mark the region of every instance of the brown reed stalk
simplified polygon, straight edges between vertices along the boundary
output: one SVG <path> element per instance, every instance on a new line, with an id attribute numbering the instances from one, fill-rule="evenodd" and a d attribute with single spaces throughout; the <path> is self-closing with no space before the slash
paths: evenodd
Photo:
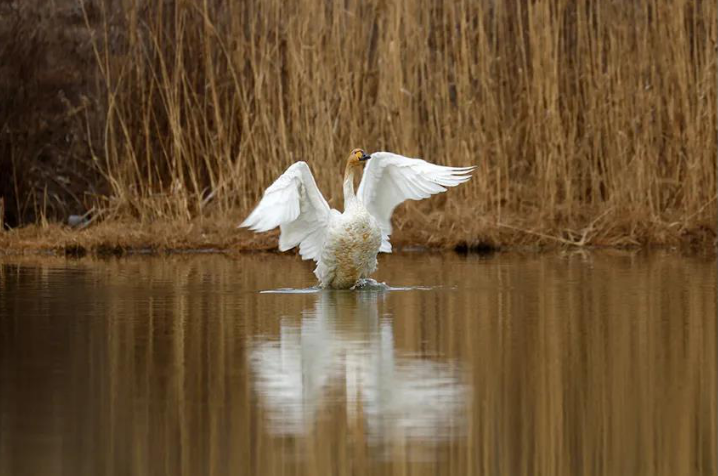
<path id="1" fill-rule="evenodd" d="M 716 7 L 714 2 L 642 0 L 628 4 L 586 1 L 462 1 L 449 4 L 393 1 L 303 2 L 202 0 L 193 2 L 104 3 L 97 20 L 86 17 L 88 25 L 96 29 L 96 56 L 104 93 L 106 121 L 92 136 L 103 145 L 97 161 L 113 191 L 108 199 L 118 210 L 146 219 L 165 218 L 185 220 L 214 213 L 247 212 L 265 189 L 294 160 L 307 160 L 331 205 L 340 206 L 339 163 L 353 147 L 390 150 L 443 164 L 479 166 L 474 179 L 450 195 L 407 208 L 407 215 L 442 211 L 462 218 L 465 235 L 475 235 L 478 220 L 557 233 L 584 228 L 608 209 L 611 215 L 597 225 L 622 223 L 613 229 L 619 238 L 645 226 L 664 230 L 669 222 L 700 223 L 715 215 L 716 87 Z"/>

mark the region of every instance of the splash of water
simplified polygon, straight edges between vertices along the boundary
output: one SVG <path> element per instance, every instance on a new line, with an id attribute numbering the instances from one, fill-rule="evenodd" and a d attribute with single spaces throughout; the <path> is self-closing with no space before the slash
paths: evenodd
<path id="1" fill-rule="evenodd" d="M 379 292 L 402 291 L 413 291 L 415 290 L 426 291 L 434 289 L 437 287 L 417 286 L 393 287 L 370 278 L 358 280 L 356 284 L 348 290 L 342 292 L 360 292 L 364 291 Z M 269 290 L 263 290 L 259 292 L 262 294 L 312 294 L 324 291 L 329 291 L 317 286 L 306 288 L 281 288 Z"/>

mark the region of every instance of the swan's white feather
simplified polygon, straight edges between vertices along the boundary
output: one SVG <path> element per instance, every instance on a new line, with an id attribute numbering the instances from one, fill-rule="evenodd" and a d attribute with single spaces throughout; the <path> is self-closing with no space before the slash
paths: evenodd
<path id="1" fill-rule="evenodd" d="M 376 270 L 378 252 L 390 252 L 391 216 L 395 207 L 407 200 L 421 200 L 467 181 L 474 167 L 449 167 L 432 164 L 425 161 L 387 152 L 377 152 L 372 155 L 366 166 L 358 192 L 355 197 L 352 179 L 353 173 L 346 176 L 344 185 L 345 207 L 344 213 L 331 209 L 319 190 L 307 164 L 301 161 L 292 165 L 266 190 L 260 203 L 240 226 L 262 233 L 280 226 L 279 250 L 285 251 L 298 246 L 301 258 L 314 260 L 317 264 L 314 272 L 323 287 L 349 288 L 360 279 L 367 277 Z"/>
<path id="2" fill-rule="evenodd" d="M 268 231 L 279 226 L 281 230 L 278 249 L 285 251 L 298 246 L 303 259 L 319 260 L 332 213 L 328 204 L 319 190 L 306 162 L 300 161 L 291 166 L 266 190 L 260 203 L 240 226 L 249 228 L 258 232 Z"/>
<path id="3" fill-rule="evenodd" d="M 445 191 L 447 187 L 454 187 L 469 180 L 474 167 L 450 167 L 433 164 L 420 159 L 411 158 L 388 152 L 374 152 L 366 165 L 357 195 L 371 215 L 378 221 L 382 232 L 381 252 L 392 252 L 389 237 L 392 231 L 391 216 L 395 208 L 406 200 L 420 200 Z"/>

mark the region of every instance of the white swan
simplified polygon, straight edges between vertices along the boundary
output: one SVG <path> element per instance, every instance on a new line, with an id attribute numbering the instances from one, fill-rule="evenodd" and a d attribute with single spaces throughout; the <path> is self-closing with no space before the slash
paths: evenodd
<path id="1" fill-rule="evenodd" d="M 265 192 L 259 204 L 241 225 L 261 233 L 280 226 L 279 250 L 285 251 L 298 246 L 302 259 L 313 259 L 317 264 L 314 272 L 322 287 L 345 289 L 355 286 L 358 280 L 366 278 L 377 269 L 377 252 L 390 252 L 391 215 L 396 206 L 407 200 L 420 200 L 469 180 L 473 167 L 449 167 L 432 164 L 420 159 L 410 158 L 387 152 L 378 152 L 368 155 L 361 149 L 354 149 L 347 160 L 343 184 L 344 202 L 344 213 L 331 209 L 319 190 L 307 164 L 301 160 L 290 166 Z M 354 171 L 369 160 L 356 195 L 354 189 Z"/>

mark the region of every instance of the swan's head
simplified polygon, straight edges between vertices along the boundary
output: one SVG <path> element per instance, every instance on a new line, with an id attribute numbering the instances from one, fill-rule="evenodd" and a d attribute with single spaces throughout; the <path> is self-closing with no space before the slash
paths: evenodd
<path id="1" fill-rule="evenodd" d="M 347 160 L 347 166 L 358 166 L 372 157 L 363 150 L 358 148 L 353 150 Z"/>

